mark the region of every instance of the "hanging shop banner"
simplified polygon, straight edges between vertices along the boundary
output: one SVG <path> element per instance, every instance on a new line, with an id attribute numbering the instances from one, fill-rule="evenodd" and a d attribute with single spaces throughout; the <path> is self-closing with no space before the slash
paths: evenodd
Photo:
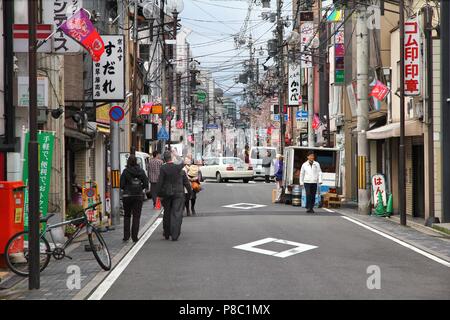
<path id="1" fill-rule="evenodd" d="M 108 101 L 123 102 L 125 99 L 125 62 L 124 35 L 103 35 L 102 38 L 105 44 L 105 52 L 98 62 L 93 62 L 93 101 Z"/>
<path id="2" fill-rule="evenodd" d="M 314 27 L 314 22 L 303 22 L 301 25 L 300 31 L 301 35 L 301 53 L 302 51 L 301 60 L 301 67 L 304 68 L 312 68 L 312 58 L 311 51 L 312 41 L 312 37 L 314 37 L 315 30 Z M 307 54 L 303 54 L 304 51 Z"/>
<path id="3" fill-rule="evenodd" d="M 290 64 L 289 66 L 288 79 L 288 105 L 293 106 L 298 106 L 299 104 L 299 100 L 301 96 L 300 91 L 300 65 L 298 64 Z"/>
<path id="4" fill-rule="evenodd" d="M 39 211 L 41 215 L 45 217 L 48 211 L 49 195 L 51 175 L 52 162 L 54 146 L 54 138 L 55 132 L 40 131 L 38 134 L 39 156 L 38 160 L 39 192 Z M 25 138 L 23 172 L 23 181 L 25 186 L 28 186 L 29 175 L 28 168 L 28 154 L 29 132 L 27 132 Z M 25 189 L 24 212 L 24 226 L 26 230 L 28 227 L 29 197 L 28 188 Z"/>
<path id="5" fill-rule="evenodd" d="M 378 203 L 378 194 L 381 193 L 382 197 L 383 205 L 386 206 L 386 199 L 387 201 L 386 192 L 386 183 L 384 175 L 380 174 L 375 174 L 377 175 L 372 176 L 372 187 L 373 199 L 374 207 L 376 207 Z"/>
<path id="6" fill-rule="evenodd" d="M 418 17 L 413 19 L 409 19 L 405 22 L 404 57 L 405 61 L 404 78 L 404 92 L 405 96 L 415 96 L 420 95 L 421 81 L 420 46 L 420 33 L 418 21 Z"/>
<path id="7" fill-rule="evenodd" d="M 83 2 L 82 0 L 46 0 L 42 2 L 42 14 L 44 23 L 55 25 L 55 29 L 60 27 L 67 19 L 76 13 L 76 11 L 82 8 Z M 52 51 L 59 54 L 70 53 L 79 53 L 83 48 L 73 39 L 65 34 L 61 29 L 53 36 L 53 46 Z"/>
<path id="8" fill-rule="evenodd" d="M 379 80 L 376 80 L 376 82 L 370 94 L 370 95 L 380 101 L 383 101 L 389 92 L 391 90 Z"/>

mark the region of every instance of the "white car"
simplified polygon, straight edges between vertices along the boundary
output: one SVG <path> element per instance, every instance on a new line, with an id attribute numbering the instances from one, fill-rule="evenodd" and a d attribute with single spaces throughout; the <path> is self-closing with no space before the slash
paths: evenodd
<path id="1" fill-rule="evenodd" d="M 245 163 L 242 159 L 234 157 L 209 157 L 204 159 L 204 165 L 200 169 L 199 176 L 200 174 L 200 181 L 204 181 L 204 179 L 213 178 L 219 183 L 224 181 L 233 180 L 238 180 L 242 179 L 244 183 L 248 183 L 251 180 L 253 180 L 253 168 Z"/>

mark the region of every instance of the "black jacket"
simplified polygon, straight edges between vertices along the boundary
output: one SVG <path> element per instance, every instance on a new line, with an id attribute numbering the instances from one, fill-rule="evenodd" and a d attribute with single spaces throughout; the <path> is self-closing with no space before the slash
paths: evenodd
<path id="1" fill-rule="evenodd" d="M 171 183 L 173 187 L 174 192 L 177 196 L 184 197 L 185 191 L 184 193 L 184 188 L 186 188 L 189 194 L 192 194 L 192 188 L 190 183 L 187 177 L 185 172 L 183 170 L 184 164 L 165 163 L 161 166 L 160 173 L 157 185 L 157 191 L 159 195 L 165 183 Z"/>
<path id="2" fill-rule="evenodd" d="M 120 187 L 123 191 L 123 196 L 127 197 L 132 196 L 143 196 L 143 194 L 139 195 L 134 194 L 130 192 L 129 187 L 131 187 L 132 180 L 136 177 L 141 181 L 143 190 L 144 189 L 148 189 L 149 187 L 149 181 L 147 175 L 146 175 L 144 170 L 138 165 L 137 166 L 131 167 L 126 167 L 123 172 L 120 179 Z"/>

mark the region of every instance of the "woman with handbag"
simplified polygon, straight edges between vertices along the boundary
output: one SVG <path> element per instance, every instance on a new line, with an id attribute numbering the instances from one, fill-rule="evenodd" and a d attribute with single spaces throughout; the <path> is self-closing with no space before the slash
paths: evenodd
<path id="1" fill-rule="evenodd" d="M 186 195 L 185 204 L 187 216 L 190 216 L 192 211 L 192 215 L 196 215 L 195 206 L 196 202 L 197 194 L 201 189 L 199 178 L 199 169 L 197 165 L 192 163 L 191 157 L 186 157 L 184 170 L 185 170 L 187 177 L 191 184 L 192 192 L 190 196 Z"/>

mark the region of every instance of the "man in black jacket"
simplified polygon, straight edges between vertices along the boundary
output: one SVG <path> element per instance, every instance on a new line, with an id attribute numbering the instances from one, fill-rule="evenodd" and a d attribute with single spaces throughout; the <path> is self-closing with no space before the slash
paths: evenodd
<path id="1" fill-rule="evenodd" d="M 180 234 L 184 207 L 185 197 L 184 188 L 188 189 L 188 194 L 192 194 L 192 188 L 183 169 L 185 163 L 174 164 L 171 151 L 165 151 L 163 157 L 165 164 L 161 166 L 160 174 L 157 185 L 158 194 L 162 199 L 162 204 L 164 208 L 163 223 L 164 236 L 167 241 L 171 235 L 173 241 L 177 241 Z"/>
<path id="2" fill-rule="evenodd" d="M 148 188 L 149 182 L 144 170 L 137 164 L 137 160 L 134 155 L 130 155 L 127 161 L 127 165 L 122 174 L 120 180 L 120 187 L 123 191 L 122 195 L 124 210 L 124 241 L 128 241 L 130 237 L 130 224 L 131 216 L 133 216 L 131 231 L 131 237 L 135 244 L 138 240 L 139 225 L 144 196 L 143 190 Z"/>

